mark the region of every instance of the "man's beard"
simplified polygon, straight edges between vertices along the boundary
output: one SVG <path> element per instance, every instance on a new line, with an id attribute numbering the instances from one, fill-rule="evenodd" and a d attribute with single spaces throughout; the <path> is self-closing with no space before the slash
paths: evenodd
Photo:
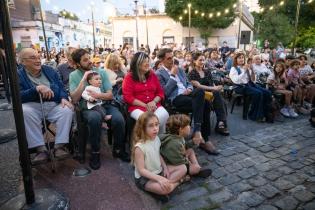
<path id="1" fill-rule="evenodd" d="M 85 71 L 93 70 L 91 69 L 93 68 L 92 63 L 91 65 L 83 66 L 81 64 L 81 69 Z"/>

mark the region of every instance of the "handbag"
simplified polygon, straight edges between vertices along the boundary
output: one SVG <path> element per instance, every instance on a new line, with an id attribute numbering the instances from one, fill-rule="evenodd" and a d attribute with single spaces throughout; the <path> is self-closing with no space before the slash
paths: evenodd
<path id="1" fill-rule="evenodd" d="M 205 100 L 209 101 L 210 103 L 214 98 L 213 93 L 209 91 L 205 91 Z"/>

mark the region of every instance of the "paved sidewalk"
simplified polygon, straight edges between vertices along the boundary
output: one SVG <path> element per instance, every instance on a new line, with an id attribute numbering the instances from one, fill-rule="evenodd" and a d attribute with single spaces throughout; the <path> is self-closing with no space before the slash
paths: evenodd
<path id="1" fill-rule="evenodd" d="M 287 210 L 296 209 L 315 210 L 315 131 L 304 118 L 288 123 L 284 123 L 280 125 L 270 125 L 270 127 L 248 133 L 244 135 L 238 135 L 221 139 L 218 147 L 221 151 L 221 155 L 215 157 L 208 155 L 202 151 L 198 151 L 198 158 L 203 167 L 213 169 L 213 175 L 207 179 L 200 179 L 193 178 L 192 181 L 181 186 L 171 197 L 171 201 L 164 205 L 163 209 L 183 210 L 188 209 L 222 209 L 241 210 L 245 209 L 270 210 L 283 209 Z"/>

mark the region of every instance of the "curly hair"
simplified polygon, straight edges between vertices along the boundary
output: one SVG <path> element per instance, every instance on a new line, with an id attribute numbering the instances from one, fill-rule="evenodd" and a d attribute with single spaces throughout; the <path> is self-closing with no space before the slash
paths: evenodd
<path id="1" fill-rule="evenodd" d="M 149 138 L 146 132 L 146 128 L 149 120 L 155 117 L 158 121 L 158 117 L 152 112 L 146 112 L 142 114 L 141 114 L 139 118 L 136 122 L 136 124 L 133 131 L 132 150 L 132 162 L 134 161 L 135 147 L 135 145 L 139 142 L 144 142 L 148 140 Z"/>
<path id="2" fill-rule="evenodd" d="M 176 115 L 171 115 L 168 119 L 166 125 L 166 132 L 170 134 L 178 135 L 179 133 L 179 129 L 182 128 L 186 127 L 186 126 L 190 125 L 190 119 L 187 115 L 183 114 L 174 114 Z"/>

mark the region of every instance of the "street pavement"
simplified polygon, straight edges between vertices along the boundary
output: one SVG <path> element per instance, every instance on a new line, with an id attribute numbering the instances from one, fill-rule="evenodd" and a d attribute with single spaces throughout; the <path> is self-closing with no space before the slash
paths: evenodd
<path id="1" fill-rule="evenodd" d="M 224 137 L 213 134 L 211 136 L 222 155 L 216 156 L 209 156 L 205 152 L 197 150 L 198 159 L 202 166 L 213 170 L 213 175 L 206 179 L 194 178 L 189 182 L 183 184 L 172 194 L 169 202 L 164 204 L 158 202 L 147 194 L 137 189 L 133 180 L 133 170 L 131 165 L 112 158 L 110 152 L 110 147 L 105 143 L 106 135 L 104 139 L 101 154 L 102 168 L 85 177 L 74 177 L 72 173 L 74 169 L 82 166 L 76 161 L 71 159 L 57 163 L 56 173 L 52 173 L 48 164 L 35 167 L 33 171 L 35 189 L 44 188 L 52 188 L 62 193 L 70 199 L 70 209 L 177 209 L 181 210 L 190 209 L 256 209 L 261 210 L 286 209 L 296 209 L 315 210 L 315 129 L 310 126 L 307 118 L 302 116 L 297 119 L 285 119 L 285 122 L 270 124 L 241 120 L 241 107 L 236 107 L 234 113 L 229 115 L 228 119 L 231 136 Z M 0 208 L 5 201 L 23 191 L 23 186 L 21 180 L 21 173 L 19 165 L 17 140 L 14 140 L 0 145 Z M 12 111 L 0 111 L 1 118 L 0 128 L 14 128 L 14 121 Z M 213 125 L 216 120 L 212 118 Z"/>
<path id="2" fill-rule="evenodd" d="M 315 210 L 315 130 L 307 123 L 305 118 L 290 122 L 274 125 L 270 125 L 266 128 L 221 139 L 218 145 L 221 155 L 215 157 L 207 155 L 204 152 L 198 151 L 198 159 L 203 167 L 212 169 L 213 173 L 211 177 L 206 179 L 193 178 L 191 182 L 182 185 L 172 197 L 170 202 L 164 205 L 164 209 L 180 210 L 189 209 L 222 209 L 241 210 L 249 209 L 270 210 L 283 209 L 287 210 L 296 209 Z"/>

